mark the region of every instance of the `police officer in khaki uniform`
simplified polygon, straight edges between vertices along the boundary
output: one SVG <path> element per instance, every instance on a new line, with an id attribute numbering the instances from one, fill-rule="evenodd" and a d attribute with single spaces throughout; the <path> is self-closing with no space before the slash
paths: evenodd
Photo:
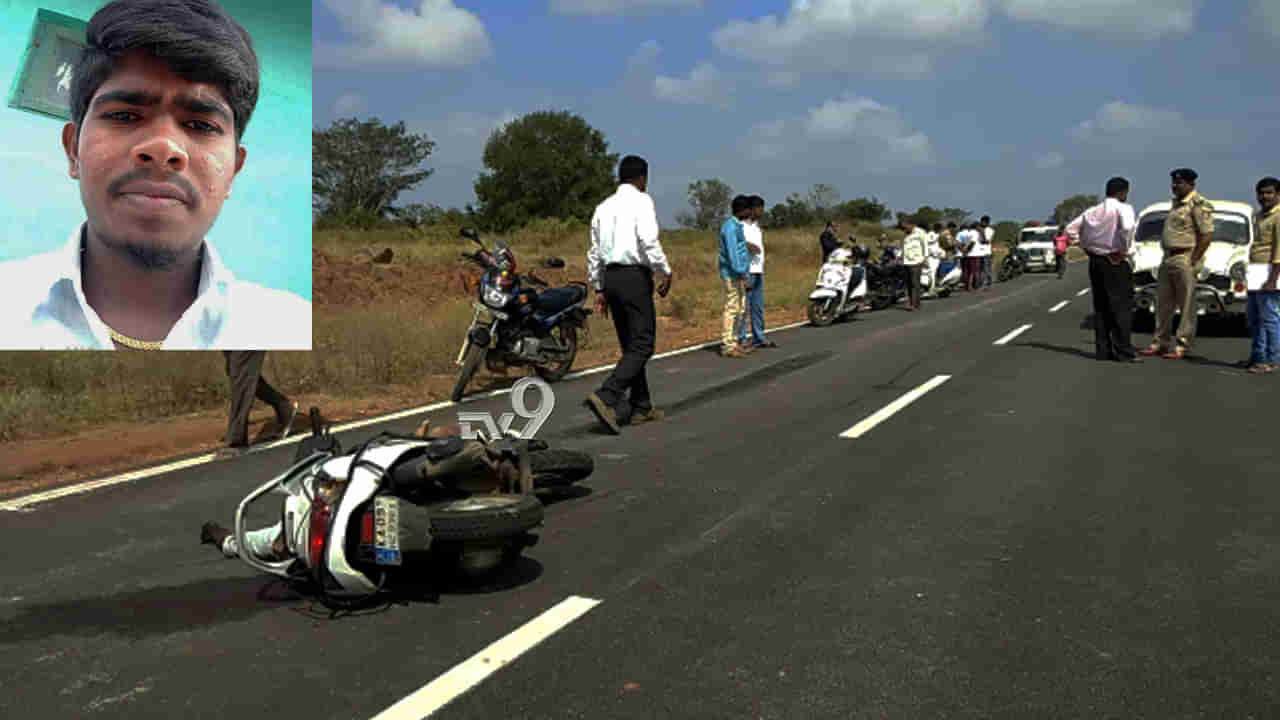
<path id="1" fill-rule="evenodd" d="M 1162 242 L 1163 259 L 1158 272 L 1158 287 L 1156 331 L 1153 343 L 1141 352 L 1148 356 L 1160 354 L 1169 359 L 1182 359 L 1194 339 L 1197 316 L 1194 295 L 1197 273 L 1212 240 L 1214 225 L 1212 204 L 1195 190 L 1197 173 L 1188 167 L 1171 171 L 1172 207 L 1164 223 Z M 1173 315 L 1179 308 L 1182 314 L 1177 333 L 1175 347 L 1172 327 Z"/>

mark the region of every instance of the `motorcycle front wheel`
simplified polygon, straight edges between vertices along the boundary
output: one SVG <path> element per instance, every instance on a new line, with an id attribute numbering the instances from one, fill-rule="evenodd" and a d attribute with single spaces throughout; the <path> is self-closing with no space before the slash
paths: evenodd
<path id="1" fill-rule="evenodd" d="M 458 402 L 462 398 L 467 385 L 484 359 L 487 349 L 470 342 L 463 363 L 451 394 L 451 401 Z"/>
<path id="2" fill-rule="evenodd" d="M 819 299 L 811 300 L 808 307 L 808 319 L 813 326 L 823 327 L 831 325 L 834 321 L 836 316 L 836 298 Z"/>
<path id="3" fill-rule="evenodd" d="M 544 380 L 550 383 L 558 381 L 564 377 L 571 369 L 575 360 L 578 347 L 577 332 L 575 327 L 561 324 L 552 329 L 553 337 L 558 333 L 558 341 L 569 349 L 559 362 L 539 364 L 534 367 L 536 373 Z"/>

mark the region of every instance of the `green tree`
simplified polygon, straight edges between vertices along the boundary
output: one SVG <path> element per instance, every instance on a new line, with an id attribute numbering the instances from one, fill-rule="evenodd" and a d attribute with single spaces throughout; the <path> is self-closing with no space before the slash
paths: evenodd
<path id="1" fill-rule="evenodd" d="M 832 185 L 823 183 L 818 183 L 811 186 L 807 198 L 807 205 L 816 219 L 824 222 L 832 218 L 832 212 L 839 203 L 840 197 L 839 190 Z"/>
<path id="2" fill-rule="evenodd" d="M 597 204 L 616 187 L 616 166 L 620 155 L 609 153 L 605 137 L 578 115 L 565 111 L 540 111 L 524 115 L 491 134 L 483 150 L 483 163 L 488 172 L 481 174 L 473 185 L 478 202 L 477 212 L 488 229 L 504 232 L 536 218 L 576 219 L 588 223 Z"/>
<path id="3" fill-rule="evenodd" d="M 381 220 L 399 194 L 415 186 L 434 173 L 431 169 L 418 169 L 436 147 L 427 136 L 408 134 L 403 121 L 386 127 L 376 117 L 363 122 L 353 118 L 335 121 L 327 130 L 313 130 L 313 207 L 319 222 L 367 224 Z"/>
<path id="4" fill-rule="evenodd" d="M 954 222 L 958 225 L 962 225 L 970 219 L 971 215 L 970 211 L 958 208 L 946 208 L 941 211 L 941 221 L 946 224 Z"/>
<path id="5" fill-rule="evenodd" d="M 1020 223 L 1012 221 L 1002 221 L 993 225 L 995 233 L 993 240 L 994 245 L 1002 245 L 1007 248 L 1015 246 L 1020 235 L 1021 226 Z"/>
<path id="6" fill-rule="evenodd" d="M 684 211 L 677 214 L 676 220 L 682 227 L 701 229 L 714 229 L 729 214 L 733 190 L 729 185 L 718 179 L 706 179 L 690 183 L 688 187 L 688 197 L 692 212 Z"/>
<path id="7" fill-rule="evenodd" d="M 879 223 L 891 218 L 893 214 L 888 207 L 874 198 L 859 198 L 848 201 L 841 205 L 838 212 L 840 216 L 859 221 Z"/>
<path id="8" fill-rule="evenodd" d="M 1054 208 L 1052 218 L 1053 224 L 1062 225 L 1070 222 L 1090 207 L 1098 203 L 1100 198 L 1096 195 L 1089 195 L 1077 194 L 1065 199 Z"/>

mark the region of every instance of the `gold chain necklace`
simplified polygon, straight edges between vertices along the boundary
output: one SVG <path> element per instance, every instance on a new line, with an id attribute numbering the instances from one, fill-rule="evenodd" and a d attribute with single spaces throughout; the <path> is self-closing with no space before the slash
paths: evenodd
<path id="1" fill-rule="evenodd" d="M 112 339 L 120 344 L 133 349 L 150 350 L 157 350 L 162 347 L 163 341 L 147 341 L 141 340 L 127 336 L 117 331 L 109 326 L 107 328 Z"/>

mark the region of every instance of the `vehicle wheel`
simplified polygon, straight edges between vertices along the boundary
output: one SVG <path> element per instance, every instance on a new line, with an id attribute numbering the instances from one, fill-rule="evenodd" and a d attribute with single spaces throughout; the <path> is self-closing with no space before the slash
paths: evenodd
<path id="1" fill-rule="evenodd" d="M 820 300 L 813 300 L 809 303 L 808 310 L 808 319 L 813 326 L 823 327 L 831 325 L 834 321 L 836 316 L 836 298 L 827 298 Z"/>
<path id="2" fill-rule="evenodd" d="M 475 495 L 461 499 L 432 504 L 428 507 L 434 541 L 445 542 L 496 539 L 524 533 L 542 523 L 544 511 L 542 503 L 533 495 L 515 494 L 494 494 L 490 495 Z"/>
<path id="3" fill-rule="evenodd" d="M 578 347 L 577 334 L 576 328 L 572 326 L 561 324 L 552 329 L 553 336 L 558 329 L 558 338 L 561 343 L 569 348 L 567 355 L 558 363 L 551 363 L 534 366 L 535 372 L 544 380 L 550 383 L 560 380 L 570 371 L 575 360 Z"/>
<path id="4" fill-rule="evenodd" d="M 451 400 L 455 402 L 461 400 L 467 385 L 484 359 L 487 349 L 474 344 L 469 344 L 463 363 L 451 394 Z"/>
<path id="5" fill-rule="evenodd" d="M 1006 282 L 1011 279 L 1012 271 L 1006 266 L 1002 265 L 998 273 L 997 278 L 998 282 Z"/>
<path id="6" fill-rule="evenodd" d="M 943 287 L 939 292 L 939 297 L 944 298 L 949 297 L 952 293 L 952 287 Z"/>
<path id="7" fill-rule="evenodd" d="M 594 470 L 594 458 L 589 454 L 581 451 L 560 449 L 548 449 L 529 453 L 534 488 L 557 487 L 568 486 L 591 475 Z"/>

